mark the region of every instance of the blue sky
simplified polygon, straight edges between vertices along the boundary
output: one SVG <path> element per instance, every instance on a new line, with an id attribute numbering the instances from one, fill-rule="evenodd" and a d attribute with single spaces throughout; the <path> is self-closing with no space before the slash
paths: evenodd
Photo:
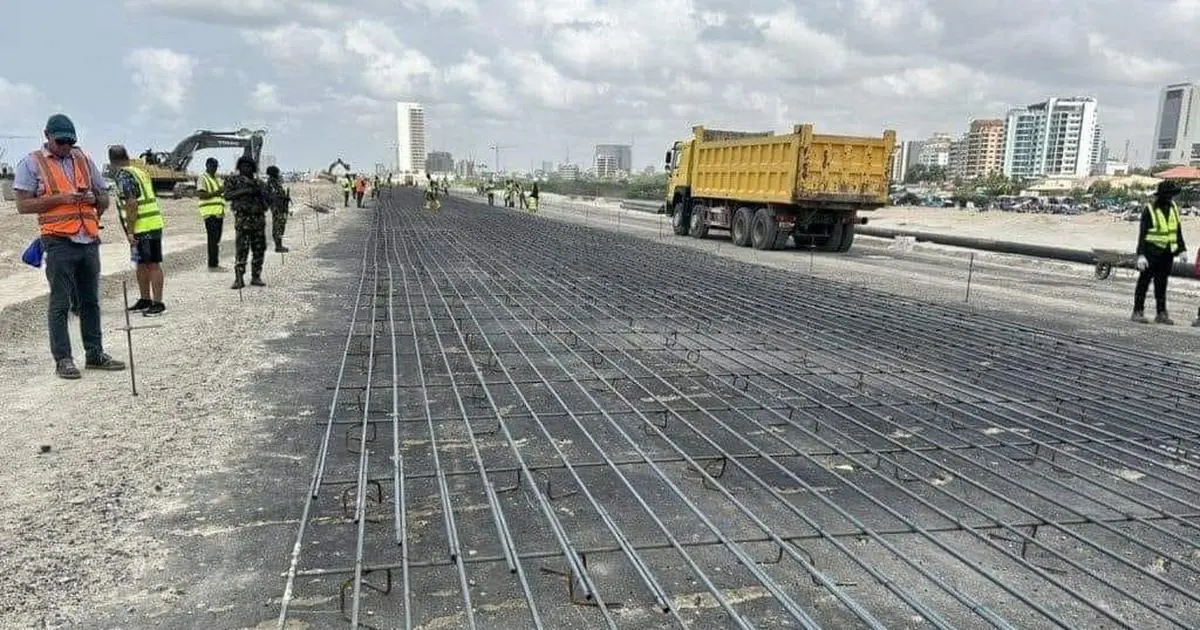
<path id="1" fill-rule="evenodd" d="M 1128 138 L 1143 159 L 1148 152 L 1158 91 L 1163 84 L 1190 79 L 1200 51 L 1200 0 L 1093 0 L 1084 4 L 1049 0 L 890 0 L 829 0 L 807 3 L 778 0 L 141 0 L 7 0 L 0 52 L 9 63 L 0 68 L 0 134 L 38 135 L 48 114 L 59 110 L 75 118 L 84 146 L 97 153 L 117 141 L 138 152 L 148 147 L 164 151 L 196 129 L 267 128 L 267 152 L 286 168 L 323 167 L 339 156 L 357 166 L 390 161 L 395 100 L 417 100 L 427 107 L 430 147 L 491 162 L 491 142 L 515 146 L 504 154 L 505 167 L 565 159 L 589 165 L 593 144 L 634 142 L 634 165 L 657 164 L 665 147 L 696 124 L 739 129 L 788 128 L 795 122 L 814 122 L 820 132 L 877 134 L 890 127 L 909 140 L 937 131 L 962 132 L 971 118 L 1001 116 L 1007 108 L 1058 95 L 1095 95 L 1109 144 L 1120 148 Z M 23 152 L 33 140 L 0 140 L 11 154 Z"/>

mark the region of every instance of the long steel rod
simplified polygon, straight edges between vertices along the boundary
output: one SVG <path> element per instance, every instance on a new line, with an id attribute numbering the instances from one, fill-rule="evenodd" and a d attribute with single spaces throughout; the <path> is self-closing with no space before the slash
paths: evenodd
<path id="1" fill-rule="evenodd" d="M 410 548 L 407 529 L 407 498 L 406 494 L 403 456 L 400 444 L 400 407 L 399 388 L 393 387 L 391 391 L 392 462 L 393 472 L 393 512 L 395 541 L 401 548 L 401 595 L 405 630 L 412 630 L 412 616 L 410 574 Z M 395 276 L 392 261 L 388 257 L 386 266 L 388 279 L 387 302 L 388 324 L 391 349 L 391 376 L 393 383 L 398 381 L 400 371 L 398 360 L 394 297 L 395 297 Z M 364 415 L 368 416 L 370 411 L 368 406 L 364 405 Z"/>
<path id="2" fill-rule="evenodd" d="M 285 630 L 288 622 L 287 617 L 293 594 L 305 536 L 316 497 L 320 488 L 325 459 L 332 433 L 338 405 L 341 385 L 345 378 L 349 350 L 357 323 L 357 319 L 367 275 L 369 247 L 364 247 L 360 268 L 360 275 L 355 297 L 355 303 L 344 344 L 342 356 L 335 381 L 335 389 L 332 395 L 324 433 L 320 444 L 308 490 L 302 510 L 285 580 L 277 626 L 279 630 Z"/>

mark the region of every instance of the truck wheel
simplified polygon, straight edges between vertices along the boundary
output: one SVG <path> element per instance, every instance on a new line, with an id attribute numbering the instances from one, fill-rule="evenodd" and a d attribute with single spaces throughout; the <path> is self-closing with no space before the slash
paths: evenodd
<path id="1" fill-rule="evenodd" d="M 831 226 L 830 236 L 826 237 L 819 236 L 814 237 L 817 251 L 832 252 L 841 251 L 840 248 L 845 230 L 845 225 L 839 223 Z"/>
<path id="2" fill-rule="evenodd" d="M 685 204 L 681 201 L 675 203 L 673 207 L 672 223 L 673 231 L 675 235 L 683 236 L 689 234 L 690 224 L 690 216 L 687 216 Z"/>
<path id="3" fill-rule="evenodd" d="M 749 208 L 744 207 L 737 210 L 732 223 L 731 230 L 732 241 L 734 245 L 741 247 L 747 247 L 751 245 L 751 237 L 752 225 L 754 218 L 753 211 Z"/>
<path id="4" fill-rule="evenodd" d="M 837 251 L 840 252 L 846 252 L 851 248 L 855 235 L 855 224 L 844 224 L 840 241 Z"/>
<path id="5" fill-rule="evenodd" d="M 753 220 L 751 234 L 751 243 L 754 248 L 760 250 L 768 250 L 774 248 L 778 231 L 777 224 L 774 217 L 768 209 L 762 208 L 756 212 Z"/>
<path id="6" fill-rule="evenodd" d="M 701 210 L 695 210 L 691 213 L 689 235 L 694 238 L 699 239 L 703 239 L 707 236 L 709 227 L 707 223 L 707 219 L 705 211 Z"/>

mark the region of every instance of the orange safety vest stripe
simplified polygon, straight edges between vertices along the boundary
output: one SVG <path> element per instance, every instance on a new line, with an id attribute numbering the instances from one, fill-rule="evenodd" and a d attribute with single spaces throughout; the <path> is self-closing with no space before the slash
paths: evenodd
<path id="1" fill-rule="evenodd" d="M 89 190 L 93 187 L 87 157 L 79 149 L 73 149 L 71 153 L 74 171 L 74 183 L 67 176 L 61 161 L 48 159 L 47 154 L 43 149 L 30 154 L 31 159 L 41 178 L 45 191 L 38 191 L 43 195 L 53 195 L 73 193 L 77 190 Z M 82 230 L 87 236 L 96 237 L 99 232 L 99 216 L 94 204 L 71 203 L 54 207 L 38 216 L 41 234 L 45 236 L 74 236 Z"/>

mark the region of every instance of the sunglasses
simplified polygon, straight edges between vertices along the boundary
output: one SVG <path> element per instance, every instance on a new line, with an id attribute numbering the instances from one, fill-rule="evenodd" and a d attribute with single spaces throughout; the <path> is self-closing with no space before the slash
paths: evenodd
<path id="1" fill-rule="evenodd" d="M 76 144 L 76 140 L 72 139 L 55 139 L 54 141 L 57 145 L 64 146 L 73 146 Z"/>

